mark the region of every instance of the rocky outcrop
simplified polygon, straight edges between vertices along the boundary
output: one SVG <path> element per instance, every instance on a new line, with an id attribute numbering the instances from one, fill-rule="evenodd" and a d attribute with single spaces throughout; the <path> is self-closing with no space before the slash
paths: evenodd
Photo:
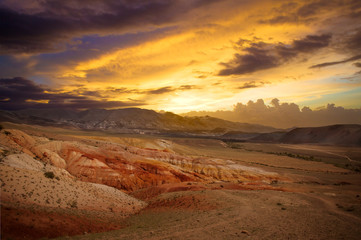
<path id="1" fill-rule="evenodd" d="M 97 144 L 86 144 L 85 142 L 71 141 L 60 141 L 50 140 L 45 138 L 33 137 L 19 130 L 8 130 L 6 134 L 2 131 L 0 137 L 1 144 L 11 149 L 15 149 L 41 161 L 66 170 L 72 175 L 83 181 L 108 185 L 126 191 L 133 191 L 135 190 L 167 183 L 190 182 L 201 182 L 224 181 L 236 182 L 255 181 L 271 182 L 279 178 L 277 174 L 263 171 L 256 168 L 246 167 L 229 160 L 203 157 L 190 157 L 177 154 L 167 149 L 152 149 L 140 148 L 112 142 L 96 141 Z"/>

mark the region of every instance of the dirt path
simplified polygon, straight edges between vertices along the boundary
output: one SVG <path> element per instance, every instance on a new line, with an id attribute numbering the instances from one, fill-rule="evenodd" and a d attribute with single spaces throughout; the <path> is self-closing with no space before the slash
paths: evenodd
<path id="1" fill-rule="evenodd" d="M 326 150 L 322 149 L 318 147 L 318 148 L 314 146 L 307 146 L 307 147 L 303 145 L 302 146 L 296 145 L 281 145 L 279 146 L 283 148 L 294 149 L 298 149 L 310 151 L 314 151 L 324 153 L 331 155 L 336 156 L 343 158 L 345 158 L 351 162 L 359 163 L 358 162 L 358 161 L 353 160 L 349 157 L 346 155 L 339 154 Z"/>

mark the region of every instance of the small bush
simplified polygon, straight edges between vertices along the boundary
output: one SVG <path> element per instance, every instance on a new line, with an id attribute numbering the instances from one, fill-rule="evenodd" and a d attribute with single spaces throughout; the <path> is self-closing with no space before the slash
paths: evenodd
<path id="1" fill-rule="evenodd" d="M 77 201 L 75 200 L 70 203 L 67 204 L 72 208 L 78 208 L 77 203 Z"/>
<path id="2" fill-rule="evenodd" d="M 1 124 L 0 127 L 0 131 L 4 129 L 4 128 Z"/>
<path id="3" fill-rule="evenodd" d="M 46 172 L 45 171 L 44 176 L 48 178 L 53 179 L 55 176 L 53 172 Z"/>
<path id="4" fill-rule="evenodd" d="M 5 136 L 6 135 L 10 135 L 11 133 L 7 131 L 4 131 Z"/>

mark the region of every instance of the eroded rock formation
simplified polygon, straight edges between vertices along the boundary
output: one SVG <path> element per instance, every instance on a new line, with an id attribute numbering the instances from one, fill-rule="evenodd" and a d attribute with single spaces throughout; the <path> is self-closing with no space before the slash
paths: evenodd
<path id="1" fill-rule="evenodd" d="M 180 155 L 168 149 L 148 149 L 125 145 L 112 142 L 100 141 L 95 141 L 90 144 L 80 141 L 69 141 L 49 140 L 48 138 L 31 136 L 19 130 L 9 130 L 5 132 L 2 131 L 0 137 L 1 144 L 11 149 L 15 149 L 43 162 L 66 170 L 72 175 L 83 181 L 103 184 L 117 188 L 126 191 L 132 191 L 151 186 L 161 185 L 167 183 L 190 182 L 205 182 L 220 181 L 239 182 L 256 181 L 269 183 L 280 178 L 277 174 L 263 171 L 259 169 L 240 165 L 230 160 L 209 158 L 205 157 L 192 157 Z"/>

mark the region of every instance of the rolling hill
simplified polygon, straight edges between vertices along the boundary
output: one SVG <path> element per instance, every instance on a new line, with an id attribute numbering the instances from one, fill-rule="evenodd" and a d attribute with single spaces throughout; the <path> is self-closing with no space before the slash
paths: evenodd
<path id="1" fill-rule="evenodd" d="M 345 125 L 337 124 L 339 125 L 334 125 L 319 127 L 296 128 L 287 132 L 282 132 L 262 133 L 255 137 L 248 139 L 249 141 L 254 142 L 286 143 L 289 144 L 319 144 L 328 145 L 351 146 L 361 146 L 361 125 L 353 124 L 343 124 Z"/>
<path id="2" fill-rule="evenodd" d="M 361 146 L 361 125 L 355 125 L 334 125 L 321 127 L 305 128 L 297 128 L 290 131 L 283 136 L 280 140 L 280 142 L 285 143 L 313 143 L 333 145 L 345 145 L 350 146 L 354 145 Z"/>

